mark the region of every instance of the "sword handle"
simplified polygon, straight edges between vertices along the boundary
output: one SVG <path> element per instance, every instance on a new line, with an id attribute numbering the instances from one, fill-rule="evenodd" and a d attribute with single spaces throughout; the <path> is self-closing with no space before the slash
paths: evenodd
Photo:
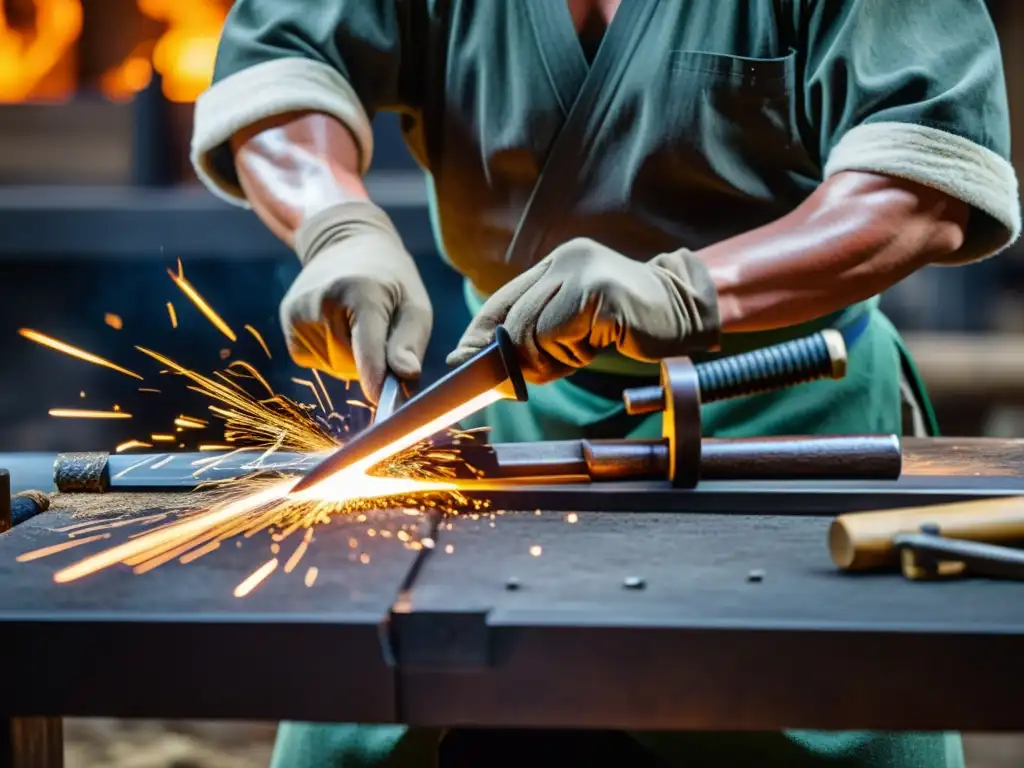
<path id="1" fill-rule="evenodd" d="M 700 363 L 694 366 L 699 384 L 701 404 L 772 391 L 825 378 L 840 379 L 846 374 L 847 352 L 842 335 L 837 331 L 829 329 L 801 338 L 740 354 Z M 627 413 L 636 415 L 659 412 L 665 409 L 665 388 L 660 385 L 628 389 L 622 394 Z"/>

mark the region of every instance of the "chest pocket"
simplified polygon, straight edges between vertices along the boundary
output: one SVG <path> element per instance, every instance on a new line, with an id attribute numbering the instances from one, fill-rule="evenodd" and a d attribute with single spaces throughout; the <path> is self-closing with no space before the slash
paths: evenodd
<path id="1" fill-rule="evenodd" d="M 658 149 L 647 158 L 646 182 L 665 189 L 685 189 L 689 216 L 698 215 L 714 238 L 730 234 L 729 229 L 741 230 L 763 223 L 795 204 L 807 194 L 806 177 L 814 175 L 814 167 L 798 136 L 796 111 L 799 101 L 796 52 L 780 58 L 762 59 L 674 49 L 663 58 L 657 109 L 662 130 Z M 727 203 L 731 214 L 727 221 L 719 221 L 721 204 Z"/>

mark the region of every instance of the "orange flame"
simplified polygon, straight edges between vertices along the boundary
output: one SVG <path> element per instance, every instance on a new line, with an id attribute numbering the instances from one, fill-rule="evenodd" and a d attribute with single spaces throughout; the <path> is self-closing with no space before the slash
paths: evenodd
<path id="1" fill-rule="evenodd" d="M 210 85 L 219 37 L 227 12 L 226 3 L 215 0 L 137 0 L 137 6 L 144 15 L 166 24 L 166 29 L 159 38 L 143 41 L 120 64 L 104 73 L 100 82 L 101 89 L 110 99 L 123 100 L 142 90 L 149 84 L 154 70 L 162 76 L 164 97 L 173 102 L 191 102 Z"/>
<path id="2" fill-rule="evenodd" d="M 34 23 L 31 29 L 18 28 L 10 22 L 5 4 L 0 1 L 0 102 L 11 103 L 35 99 L 62 99 L 71 96 L 74 88 L 73 70 L 66 67 L 70 62 L 67 56 L 78 39 L 82 26 L 82 5 L 80 0 L 33 0 Z"/>

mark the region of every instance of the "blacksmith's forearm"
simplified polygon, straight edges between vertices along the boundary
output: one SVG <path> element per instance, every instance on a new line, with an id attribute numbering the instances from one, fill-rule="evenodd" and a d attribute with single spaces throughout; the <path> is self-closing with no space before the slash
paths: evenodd
<path id="1" fill-rule="evenodd" d="M 884 291 L 911 273 L 958 250 L 963 243 L 970 209 L 967 204 L 921 185 L 889 177 L 849 171 L 827 181 L 794 212 L 766 226 L 701 250 L 718 290 L 723 329 L 728 332 L 767 330 L 816 319 Z"/>
<path id="2" fill-rule="evenodd" d="M 291 247 L 295 231 L 306 218 L 334 204 L 351 200 L 367 200 L 368 195 L 359 172 L 359 149 L 349 130 L 334 118 L 322 114 L 308 113 L 285 115 L 255 125 L 232 138 L 231 145 L 240 184 L 257 215 L 272 232 Z"/>

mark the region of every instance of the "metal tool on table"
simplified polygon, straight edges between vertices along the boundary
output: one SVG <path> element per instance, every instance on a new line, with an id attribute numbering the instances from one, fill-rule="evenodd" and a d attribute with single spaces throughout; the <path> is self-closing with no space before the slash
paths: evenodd
<path id="1" fill-rule="evenodd" d="M 726 399 L 775 390 L 823 378 L 842 378 L 846 369 L 846 348 L 840 332 L 828 330 L 802 338 L 746 353 L 695 364 L 685 356 L 661 361 L 660 385 L 626 390 L 623 397 L 628 414 L 662 413 L 662 439 L 577 440 L 464 448 L 463 453 L 488 478 L 524 476 L 562 478 L 570 477 L 601 481 L 667 478 L 678 488 L 694 488 L 701 479 L 896 479 L 901 473 L 901 446 L 895 435 L 875 435 L 706 439 L 702 435 L 701 405 Z"/>
<path id="2" fill-rule="evenodd" d="M 840 515 L 830 525 L 828 544 L 833 563 L 842 570 L 854 572 L 900 569 L 905 577 L 912 580 L 926 580 L 971 575 L 1004 578 L 1024 579 L 1024 551 L 1010 545 L 1024 545 L 1024 496 L 999 499 Z"/>
<path id="3" fill-rule="evenodd" d="M 292 490 L 293 494 L 302 493 L 342 470 L 356 468 L 368 469 L 404 449 L 456 423 L 488 405 L 503 399 L 527 400 L 527 391 L 512 342 L 506 330 L 499 326 L 496 330 L 494 342 L 465 363 L 449 373 L 434 384 L 413 396 L 386 419 L 376 420 L 372 426 L 358 434 L 304 476 Z"/>

